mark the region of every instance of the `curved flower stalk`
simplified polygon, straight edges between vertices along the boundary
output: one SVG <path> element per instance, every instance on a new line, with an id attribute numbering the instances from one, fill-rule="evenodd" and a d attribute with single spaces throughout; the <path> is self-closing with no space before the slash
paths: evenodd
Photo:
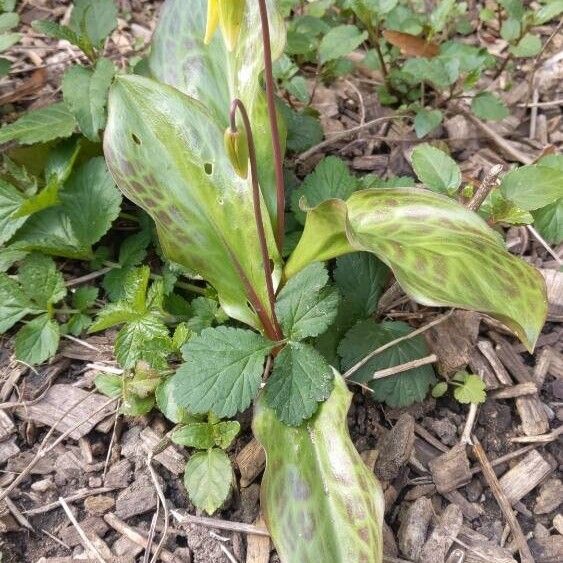
<path id="1" fill-rule="evenodd" d="M 241 100 L 249 113 L 256 143 L 259 182 L 272 223 L 276 225 L 277 217 L 276 184 L 271 135 L 265 95 L 261 82 L 261 75 L 264 68 L 263 48 L 259 3 L 255 0 L 248 0 L 234 50 L 229 51 L 221 34 L 215 33 L 207 45 L 205 31 L 208 20 L 208 0 L 183 0 L 167 0 L 162 10 L 159 23 L 154 34 L 149 62 L 151 72 L 156 79 L 172 86 L 203 103 L 223 129 L 227 127 L 231 100 L 237 98 Z M 272 60 L 277 59 L 282 54 L 285 43 L 285 24 L 277 8 L 277 0 L 267 0 Z M 285 129 L 283 123 L 279 118 L 281 142 L 285 142 Z M 219 1 L 209 0 L 210 4 L 217 4 L 217 19 L 219 15 Z"/>
<path id="2" fill-rule="evenodd" d="M 346 421 L 352 395 L 340 374 L 334 371 L 334 390 L 310 420 L 295 428 L 289 427 L 279 421 L 273 411 L 269 409 L 262 397 L 257 400 L 253 422 L 253 432 L 266 451 L 266 469 L 262 479 L 261 506 L 271 535 L 283 563 L 347 563 L 351 562 L 378 563 L 382 561 L 382 527 L 384 508 L 383 492 L 373 473 L 366 466 L 351 442 Z"/>

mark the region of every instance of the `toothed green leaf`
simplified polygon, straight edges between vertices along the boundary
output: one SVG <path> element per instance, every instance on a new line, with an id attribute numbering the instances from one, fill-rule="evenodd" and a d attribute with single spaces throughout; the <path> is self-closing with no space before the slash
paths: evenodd
<path id="1" fill-rule="evenodd" d="M 189 340 L 183 348 L 184 363 L 173 377 L 177 403 L 194 413 L 204 413 L 210 411 L 220 417 L 230 417 L 247 408 L 258 391 L 260 384 L 266 355 L 276 345 L 258 334 L 245 330 L 221 326 L 216 328 L 208 328 Z"/>
<path id="2" fill-rule="evenodd" d="M 55 263 L 52 258 L 41 254 L 34 253 L 27 256 L 20 267 L 18 273 L 18 279 L 26 295 L 40 307 L 46 310 L 50 304 L 56 303 L 63 299 L 67 292 L 62 274 L 58 271 Z"/>
<path id="3" fill-rule="evenodd" d="M 461 185 L 461 172 L 458 166 L 452 158 L 442 151 L 428 144 L 423 144 L 416 147 L 412 154 L 412 164 L 415 171 L 421 182 L 434 191 L 441 193 L 452 193 Z"/>
<path id="4" fill-rule="evenodd" d="M 214 448 L 206 451 L 198 452 L 192 455 L 187 463 L 184 478 L 184 482 L 189 495 L 190 499 L 198 509 L 213 514 L 226 500 L 232 486 L 232 470 L 229 458 L 224 451 L 218 448 Z"/>
<path id="5" fill-rule="evenodd" d="M 8 330 L 22 318 L 35 309 L 35 306 L 24 292 L 18 283 L 1 271 L 0 276 L 0 334 L 4 333 Z"/>
<path id="6" fill-rule="evenodd" d="M 60 337 L 59 325 L 46 314 L 38 317 L 30 321 L 21 328 L 16 335 L 15 340 L 15 354 L 17 359 L 29 364 L 39 364 L 45 361 L 54 355 L 57 350 Z"/>

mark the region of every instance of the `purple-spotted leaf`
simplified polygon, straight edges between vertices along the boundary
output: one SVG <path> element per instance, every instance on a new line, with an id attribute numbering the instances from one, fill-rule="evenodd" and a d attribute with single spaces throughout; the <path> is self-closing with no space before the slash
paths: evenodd
<path id="1" fill-rule="evenodd" d="M 346 418 L 352 395 L 347 389 L 343 378 L 335 372 L 333 391 L 311 419 L 296 427 L 290 427 L 280 422 L 274 411 L 267 406 L 263 395 L 258 399 L 253 422 L 253 431 L 266 453 L 266 469 L 262 480 L 261 505 L 271 537 L 283 563 L 350 562 L 380 563 L 382 559 L 382 545 L 381 524 L 383 520 L 384 499 L 380 486 L 373 474 L 363 463 L 349 436 Z"/>
<path id="2" fill-rule="evenodd" d="M 108 166 L 118 186 L 126 196 L 148 212 L 155 221 L 162 248 L 170 260 L 198 273 L 216 288 L 223 308 L 230 316 L 258 328 L 264 327 L 256 313 L 257 305 L 268 304 L 267 292 L 253 208 L 250 182 L 235 175 L 223 145 L 223 129 L 202 105 L 173 88 L 139 76 L 120 76 L 115 81 L 110 93 L 108 122 L 104 139 L 104 150 Z M 270 224 L 266 219 L 265 228 L 270 256 L 274 263 L 274 284 L 279 276 L 279 259 Z M 263 318 L 271 314 L 267 305 L 263 305 Z M 268 217 L 264 206 L 263 217 Z M 253 303 L 254 310 L 247 305 Z"/>
<path id="3" fill-rule="evenodd" d="M 398 282 L 411 297 L 424 305 L 456 307 L 484 312 L 501 321 L 513 331 L 529 349 L 533 349 L 546 317 L 547 305 L 544 281 L 538 271 L 520 259 L 508 253 L 501 238 L 479 216 L 446 197 L 417 188 L 397 188 L 381 190 L 367 190 L 354 193 L 347 202 L 348 214 L 348 238 L 355 248 L 373 252 L 392 269 Z"/>
<path id="4" fill-rule="evenodd" d="M 256 144 L 259 179 L 267 208 L 274 222 L 276 215 L 276 193 L 270 129 L 268 123 L 265 98 L 261 81 L 261 75 L 264 67 L 259 5 L 257 1 L 246 1 L 238 38 L 233 50 L 229 52 L 221 33 L 216 33 L 208 45 L 204 43 L 207 18 L 208 0 L 190 0 L 188 9 L 185 0 L 167 0 L 161 12 L 160 19 L 154 34 L 149 62 L 151 72 L 158 80 L 172 86 L 202 102 L 210 111 L 223 130 L 227 127 L 231 100 L 236 97 L 242 100 L 249 113 Z M 284 22 L 278 9 L 277 0 L 267 0 L 273 60 L 282 54 L 285 40 Z M 286 139 L 282 127 L 281 136 Z"/>
<path id="5" fill-rule="evenodd" d="M 287 262 L 283 277 L 289 279 L 311 262 L 329 259 L 356 250 L 372 252 L 391 268 L 397 280 L 410 297 L 424 305 L 457 307 L 486 313 L 502 322 L 514 332 L 529 349 L 533 349 L 546 317 L 547 307 L 545 284 L 540 274 L 533 267 L 507 252 L 501 237 L 478 216 L 447 197 L 417 188 L 365 189 L 354 193 L 347 201 L 330 200 L 309 211 L 302 238 Z"/>

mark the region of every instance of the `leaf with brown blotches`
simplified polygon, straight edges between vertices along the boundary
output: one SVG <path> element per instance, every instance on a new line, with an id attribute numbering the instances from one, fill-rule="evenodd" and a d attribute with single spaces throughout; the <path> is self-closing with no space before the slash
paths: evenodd
<path id="1" fill-rule="evenodd" d="M 421 38 L 410 34 L 392 30 L 385 30 L 383 33 L 384 38 L 392 45 L 400 49 L 402 55 L 409 57 L 426 57 L 430 58 L 436 56 L 439 51 L 439 47 L 436 43 L 428 42 Z"/>

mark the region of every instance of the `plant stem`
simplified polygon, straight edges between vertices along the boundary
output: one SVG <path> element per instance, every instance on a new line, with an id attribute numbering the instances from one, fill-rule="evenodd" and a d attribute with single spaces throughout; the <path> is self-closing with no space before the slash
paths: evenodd
<path id="1" fill-rule="evenodd" d="M 260 191 L 258 179 L 255 144 L 248 114 L 244 105 L 240 99 L 236 98 L 232 101 L 230 113 L 230 129 L 232 133 L 237 133 L 236 120 L 236 114 L 237 108 L 241 115 L 247 138 L 252 188 L 254 213 L 258 236 L 266 285 L 270 308 L 270 314 L 272 319 L 274 334 L 277 340 L 281 340 L 283 336 L 282 332 L 275 314 L 275 295 L 272 280 L 270 262 L 261 208 Z"/>
<path id="2" fill-rule="evenodd" d="M 375 49 L 380 64 L 381 70 L 385 83 L 389 87 L 387 83 L 388 70 L 381 50 L 380 41 L 380 29 L 378 23 L 375 28 L 371 23 L 368 27 L 368 34 Z"/>
<path id="3" fill-rule="evenodd" d="M 285 221 L 285 190 L 283 174 L 283 158 L 280 141 L 274 95 L 274 81 L 273 77 L 271 47 L 268 17 L 266 4 L 266 0 L 258 0 L 262 31 L 264 54 L 264 72 L 268 113 L 271 131 L 276 183 L 277 205 L 277 225 L 275 238 L 280 256 L 282 251 L 284 237 Z"/>

